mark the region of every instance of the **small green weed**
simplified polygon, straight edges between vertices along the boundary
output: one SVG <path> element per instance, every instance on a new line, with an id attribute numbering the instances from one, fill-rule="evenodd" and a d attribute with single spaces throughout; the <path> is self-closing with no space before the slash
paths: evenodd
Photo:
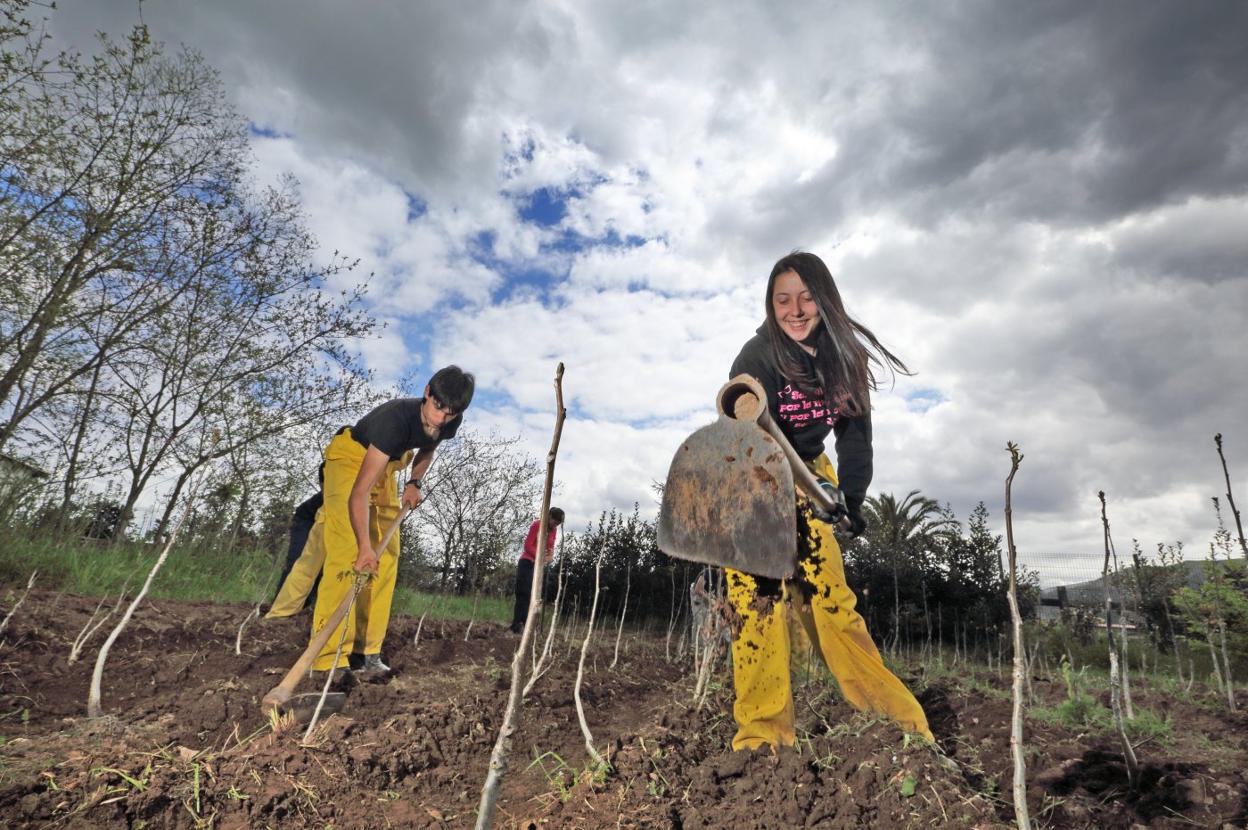
<path id="1" fill-rule="evenodd" d="M 570 800 L 575 782 L 575 774 L 563 758 L 553 751 L 548 751 L 537 756 L 529 766 L 531 770 L 535 765 L 539 768 L 561 803 L 565 803 Z"/>
<path id="2" fill-rule="evenodd" d="M 1108 714 L 1104 708 L 1083 689 L 1084 669 L 1075 672 L 1064 655 L 1060 665 L 1062 675 L 1067 691 L 1067 699 L 1054 707 L 1035 707 L 1032 711 L 1033 716 L 1051 722 L 1061 724 L 1071 729 L 1101 728 L 1109 725 Z"/>
<path id="3" fill-rule="evenodd" d="M 1129 737 L 1135 740 L 1152 739 L 1163 745 L 1170 743 L 1173 736 L 1171 722 L 1168 717 L 1160 716 L 1149 710 L 1136 709 L 1134 718 L 1124 722 L 1125 729 Z"/>

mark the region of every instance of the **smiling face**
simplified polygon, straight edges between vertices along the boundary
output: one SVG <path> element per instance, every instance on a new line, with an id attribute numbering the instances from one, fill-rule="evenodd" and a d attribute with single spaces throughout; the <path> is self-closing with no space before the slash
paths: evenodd
<path id="1" fill-rule="evenodd" d="M 789 337 L 800 344 L 813 333 L 820 320 L 816 304 L 811 294 L 797 273 L 790 270 L 778 275 L 774 282 L 771 299 L 774 316 L 781 330 Z"/>

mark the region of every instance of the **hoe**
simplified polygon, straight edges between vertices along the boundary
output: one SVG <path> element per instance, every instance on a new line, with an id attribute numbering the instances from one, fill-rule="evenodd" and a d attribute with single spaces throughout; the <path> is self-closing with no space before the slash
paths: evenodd
<path id="1" fill-rule="evenodd" d="M 311 720 L 322 695 L 318 693 L 293 694 L 299 683 L 308 672 L 317 655 L 321 653 L 330 637 L 349 612 L 363 584 L 359 579 L 324 624 L 316 633 L 303 653 L 277 686 L 270 690 L 262 699 L 261 708 L 266 714 L 275 710 L 280 714 L 292 714 L 298 723 L 306 723 Z M 341 711 L 345 704 L 346 696 L 345 692 L 331 692 L 326 694 L 319 715 L 324 717 Z M 410 511 L 405 507 L 387 529 L 376 549 L 383 552 L 390 540 Z"/>
<path id="2" fill-rule="evenodd" d="M 657 532 L 659 548 L 670 556 L 735 569 L 762 576 L 788 580 L 795 574 L 797 553 L 796 488 L 812 500 L 819 518 L 835 524 L 844 521 L 845 505 L 841 492 L 816 479 L 769 416 L 764 389 L 754 377 L 743 374 L 732 378 L 717 394 L 718 421 L 696 431 L 677 449 L 665 484 Z"/>

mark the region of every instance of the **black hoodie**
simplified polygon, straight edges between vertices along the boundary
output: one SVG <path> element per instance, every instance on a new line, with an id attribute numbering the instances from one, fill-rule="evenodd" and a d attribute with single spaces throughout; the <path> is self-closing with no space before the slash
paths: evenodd
<path id="1" fill-rule="evenodd" d="M 745 373 L 759 381 L 767 395 L 770 415 L 802 459 L 811 462 L 825 451 L 825 441 L 830 431 L 835 433 L 836 465 L 840 487 L 846 499 L 848 510 L 857 517 L 873 474 L 873 457 L 870 413 L 849 417 L 836 408 L 827 409 L 821 395 L 810 397 L 781 375 L 765 333 L 765 327 L 760 327 L 754 337 L 748 340 L 732 364 L 730 377 Z M 803 351 L 801 356 L 809 362 L 810 373 L 814 375 L 813 359 Z"/>

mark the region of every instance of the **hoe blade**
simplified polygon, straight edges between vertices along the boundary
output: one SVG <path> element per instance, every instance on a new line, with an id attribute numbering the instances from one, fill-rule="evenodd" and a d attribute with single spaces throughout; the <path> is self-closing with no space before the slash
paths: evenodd
<path id="1" fill-rule="evenodd" d="M 319 692 L 295 695 L 279 709 L 282 714 L 293 715 L 295 722 L 301 725 L 307 725 L 311 720 L 321 695 Z M 346 694 L 342 692 L 330 692 L 325 696 L 325 700 L 320 713 L 320 722 L 332 715 L 341 712 L 345 705 L 346 699 Z"/>
<path id="2" fill-rule="evenodd" d="M 672 557 L 727 567 L 766 577 L 787 579 L 794 574 L 796 555 L 796 507 L 792 471 L 778 443 L 756 424 L 724 417 L 692 434 L 676 452 L 666 481 L 657 532 L 659 548 Z"/>

